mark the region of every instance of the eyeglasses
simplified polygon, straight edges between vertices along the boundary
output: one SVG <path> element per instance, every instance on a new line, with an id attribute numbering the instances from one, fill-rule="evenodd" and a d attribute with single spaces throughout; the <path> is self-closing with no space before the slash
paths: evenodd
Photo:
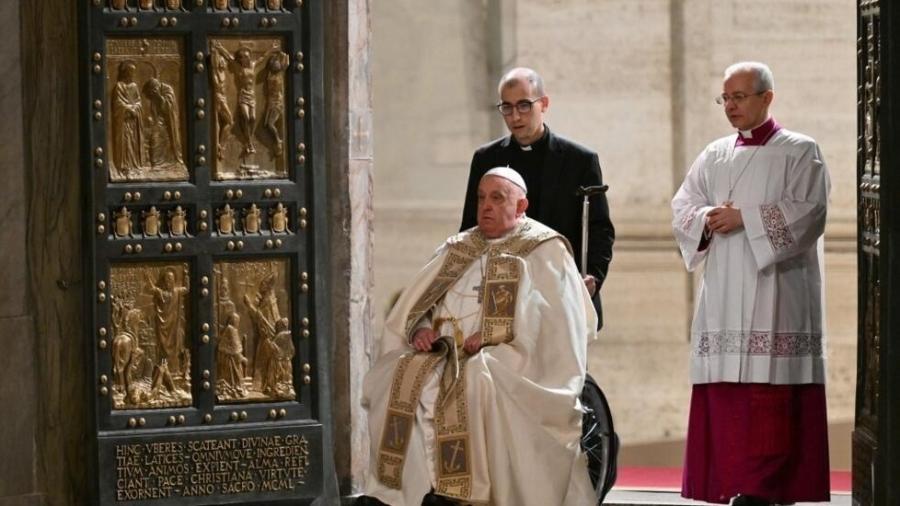
<path id="1" fill-rule="evenodd" d="M 521 114 L 529 113 L 533 108 L 533 104 L 542 99 L 544 97 L 539 97 L 532 100 L 523 100 L 512 104 L 504 102 L 496 105 L 497 108 L 502 115 L 507 116 L 511 115 L 514 109 Z"/>
<path id="2" fill-rule="evenodd" d="M 739 105 L 751 96 L 758 96 L 766 93 L 768 90 L 763 91 L 751 94 L 746 94 L 738 92 L 732 95 L 723 94 L 715 97 L 715 102 L 719 105 L 723 105 L 730 101 L 734 104 Z"/>

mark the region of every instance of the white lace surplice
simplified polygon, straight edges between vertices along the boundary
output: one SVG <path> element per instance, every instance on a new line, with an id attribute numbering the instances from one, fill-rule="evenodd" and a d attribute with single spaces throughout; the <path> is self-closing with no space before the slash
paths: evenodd
<path id="1" fill-rule="evenodd" d="M 764 145 L 735 147 L 736 134 L 712 142 L 695 161 L 672 202 L 674 232 L 687 268 L 692 271 L 702 265 L 704 273 L 692 327 L 692 355 L 691 378 L 694 384 L 717 382 L 750 382 L 780 384 L 824 383 L 823 290 L 823 235 L 830 184 L 828 172 L 816 142 L 807 136 L 781 129 Z M 707 249 L 698 252 L 708 211 L 726 201 L 731 187 L 733 206 L 740 209 L 745 228 L 724 235 L 715 233 Z"/>

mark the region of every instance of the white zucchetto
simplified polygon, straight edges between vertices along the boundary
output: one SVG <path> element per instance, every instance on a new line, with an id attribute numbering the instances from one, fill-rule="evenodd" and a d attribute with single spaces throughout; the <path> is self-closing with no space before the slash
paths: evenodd
<path id="1" fill-rule="evenodd" d="M 503 178 L 511 182 L 522 189 L 527 196 L 527 186 L 522 176 L 512 168 L 508 167 L 495 167 L 486 172 L 482 177 L 483 178 L 489 176 L 495 176 Z"/>

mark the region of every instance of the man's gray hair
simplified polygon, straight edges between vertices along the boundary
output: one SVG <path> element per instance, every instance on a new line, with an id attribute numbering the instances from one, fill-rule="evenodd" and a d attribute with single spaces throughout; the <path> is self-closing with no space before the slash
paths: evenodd
<path id="1" fill-rule="evenodd" d="M 764 63 L 752 61 L 745 61 L 732 64 L 724 71 L 724 80 L 728 79 L 736 73 L 749 72 L 754 75 L 754 87 L 756 92 L 762 92 L 770 90 L 774 90 L 774 78 L 771 69 Z"/>
<path id="2" fill-rule="evenodd" d="M 537 72 L 532 69 L 524 67 L 517 67 L 506 72 L 500 80 L 498 86 L 498 95 L 502 91 L 504 87 L 512 86 L 519 82 L 528 82 L 537 98 L 544 96 L 544 87 L 543 80 Z"/>

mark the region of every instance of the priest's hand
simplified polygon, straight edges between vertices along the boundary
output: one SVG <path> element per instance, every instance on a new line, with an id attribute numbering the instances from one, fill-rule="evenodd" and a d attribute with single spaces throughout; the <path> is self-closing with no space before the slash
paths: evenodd
<path id="1" fill-rule="evenodd" d="M 596 278 L 592 275 L 586 275 L 583 279 L 589 295 L 593 297 L 597 289 L 597 282 Z"/>
<path id="2" fill-rule="evenodd" d="M 740 210 L 731 206 L 729 203 L 715 208 L 708 213 L 707 218 L 707 226 L 713 232 L 722 234 L 726 234 L 738 229 L 743 228 L 743 222 Z"/>
<path id="3" fill-rule="evenodd" d="M 438 336 L 434 330 L 430 328 L 425 327 L 417 330 L 414 334 L 412 340 L 412 345 L 417 351 L 424 352 L 430 352 L 433 343 L 437 340 Z"/>
<path id="4" fill-rule="evenodd" d="M 471 355 L 475 354 L 482 346 L 482 336 L 480 330 L 472 335 L 465 339 L 463 347 L 466 352 Z"/>

